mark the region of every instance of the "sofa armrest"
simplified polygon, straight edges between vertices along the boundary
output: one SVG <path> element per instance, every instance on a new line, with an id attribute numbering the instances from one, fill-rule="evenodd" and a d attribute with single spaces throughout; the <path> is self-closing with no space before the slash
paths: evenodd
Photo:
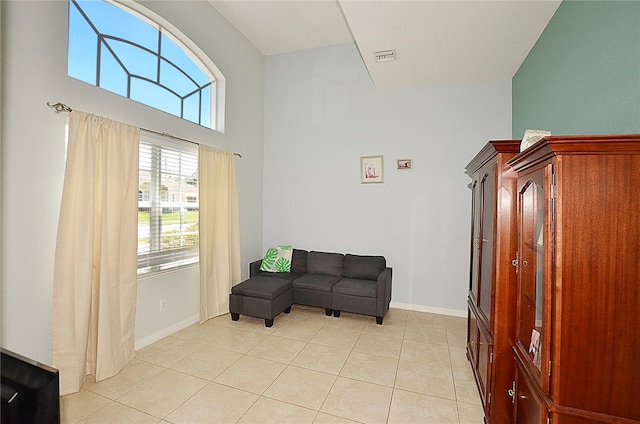
<path id="1" fill-rule="evenodd" d="M 392 285 L 392 268 L 386 267 L 382 272 L 377 279 L 377 303 L 376 307 L 377 311 L 377 316 L 384 316 L 386 310 L 388 310 L 391 297 Z"/>
<path id="2" fill-rule="evenodd" d="M 261 273 L 260 266 L 261 266 L 262 258 L 258 260 L 254 261 L 249 264 L 249 272 L 250 270 L 249 276 L 252 277 Z"/>

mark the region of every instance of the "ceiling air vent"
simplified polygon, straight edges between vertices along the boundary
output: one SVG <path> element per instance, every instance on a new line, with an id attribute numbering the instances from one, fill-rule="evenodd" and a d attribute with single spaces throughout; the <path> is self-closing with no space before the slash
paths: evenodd
<path id="1" fill-rule="evenodd" d="M 375 61 L 378 62 L 387 62 L 396 60 L 396 52 L 394 48 L 393 50 L 389 50 L 374 52 Z"/>

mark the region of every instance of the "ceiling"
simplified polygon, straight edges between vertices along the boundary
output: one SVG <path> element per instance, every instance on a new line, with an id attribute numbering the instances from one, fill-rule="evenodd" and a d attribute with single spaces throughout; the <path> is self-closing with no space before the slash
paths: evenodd
<path id="1" fill-rule="evenodd" d="M 437 1 L 417 0 L 281 0 L 208 0 L 215 8 L 267 56 L 306 49 L 351 42 L 355 42 L 375 86 L 382 89 L 412 88 L 436 85 L 481 82 L 511 79 L 522 63 L 560 4 L 562 0 L 441 0 Z M 374 52 L 394 49 L 397 60 L 377 63 Z"/>

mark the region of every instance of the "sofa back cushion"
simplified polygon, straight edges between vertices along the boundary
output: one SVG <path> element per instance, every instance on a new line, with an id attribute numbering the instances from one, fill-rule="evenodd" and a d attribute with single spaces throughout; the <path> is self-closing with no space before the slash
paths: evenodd
<path id="1" fill-rule="evenodd" d="M 344 255 L 339 253 L 332 253 L 312 251 L 308 253 L 307 262 L 307 273 L 312 274 L 318 274 L 336 276 L 341 277 L 343 273 L 344 259 Z"/>
<path id="2" fill-rule="evenodd" d="M 307 260 L 308 252 L 304 250 L 293 249 L 292 261 L 291 266 L 291 272 L 303 274 L 307 272 Z"/>
<path id="3" fill-rule="evenodd" d="M 382 256 L 367 256 L 347 254 L 345 255 L 343 276 L 347 278 L 360 279 L 376 280 L 378 277 L 386 267 L 386 259 Z"/>

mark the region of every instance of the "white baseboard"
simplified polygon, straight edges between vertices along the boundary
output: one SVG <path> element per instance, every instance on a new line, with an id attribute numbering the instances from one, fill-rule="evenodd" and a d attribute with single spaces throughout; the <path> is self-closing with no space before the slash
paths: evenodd
<path id="1" fill-rule="evenodd" d="M 455 310 L 443 308 L 433 307 L 429 307 L 420 305 L 406 304 L 392 301 L 390 304 L 390 307 L 400 309 L 421 312 L 431 313 L 450 316 L 468 318 L 468 311 L 464 310 Z"/>
<path id="2" fill-rule="evenodd" d="M 137 351 L 149 345 L 166 337 L 191 325 L 195 323 L 199 322 L 199 315 L 195 315 L 193 316 L 155 333 L 141 339 L 135 341 L 135 350 Z"/>
<path id="3" fill-rule="evenodd" d="M 135 350 L 137 351 L 193 324 L 199 322 L 199 315 L 195 315 L 191 317 L 155 333 L 141 339 L 135 341 Z M 466 318 L 469 313 L 465 310 L 462 311 L 435 307 L 430 307 L 419 305 L 407 304 L 396 302 L 391 302 L 389 307 L 400 309 L 421 312 L 432 313 L 436 314 Z"/>

